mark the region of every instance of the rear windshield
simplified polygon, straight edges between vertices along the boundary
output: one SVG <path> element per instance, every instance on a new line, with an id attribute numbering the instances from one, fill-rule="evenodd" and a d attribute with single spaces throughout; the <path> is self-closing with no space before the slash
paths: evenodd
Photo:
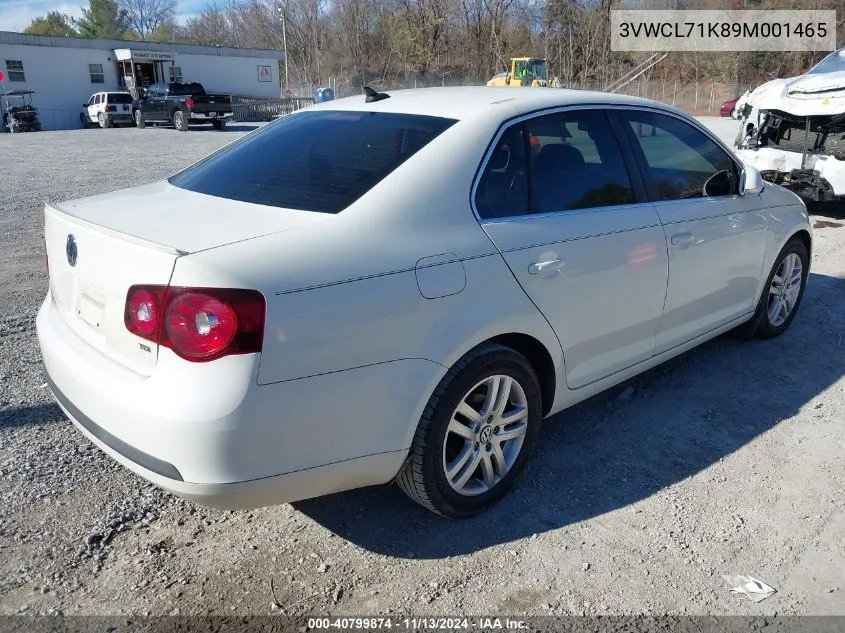
<path id="1" fill-rule="evenodd" d="M 218 197 L 276 207 L 331 213 L 337 213 L 350 205 L 437 136 L 454 124 L 456 120 L 427 116 L 386 113 L 339 111 L 306 111 L 285 117 L 244 137 L 170 179 L 171 184 L 189 190 Z"/>
<path id="2" fill-rule="evenodd" d="M 202 84 L 195 83 L 173 83 L 168 86 L 168 93 L 172 96 L 200 96 L 205 94 Z"/>
<path id="3" fill-rule="evenodd" d="M 108 103 L 117 104 L 129 104 L 133 103 L 133 99 L 132 95 L 127 93 L 128 94 L 108 94 Z"/>

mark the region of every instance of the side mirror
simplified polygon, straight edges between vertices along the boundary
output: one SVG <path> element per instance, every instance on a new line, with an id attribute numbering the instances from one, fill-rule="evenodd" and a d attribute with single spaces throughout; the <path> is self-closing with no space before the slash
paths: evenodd
<path id="1" fill-rule="evenodd" d="M 734 182 L 734 176 L 732 172 L 728 170 L 722 170 L 710 177 L 704 184 L 702 190 L 703 197 L 717 197 L 728 196 L 735 193 Z"/>
<path id="2" fill-rule="evenodd" d="M 765 183 L 759 171 L 754 167 L 749 165 L 745 165 L 740 177 L 740 184 L 739 189 L 740 195 L 753 195 L 761 193 L 765 187 Z"/>

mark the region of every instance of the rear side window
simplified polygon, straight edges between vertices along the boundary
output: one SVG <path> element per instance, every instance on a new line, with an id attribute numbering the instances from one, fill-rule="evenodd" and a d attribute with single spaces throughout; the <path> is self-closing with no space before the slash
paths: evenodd
<path id="1" fill-rule="evenodd" d="M 108 102 L 112 104 L 131 104 L 133 101 L 131 94 L 108 94 Z"/>
<path id="2" fill-rule="evenodd" d="M 523 125 L 517 124 L 506 129 L 490 156 L 475 193 L 475 203 L 477 212 L 482 219 L 490 219 L 526 215 L 529 211 L 529 188 L 527 172 L 526 146 Z"/>
<path id="3" fill-rule="evenodd" d="M 626 127 L 636 149 L 640 150 L 647 167 L 646 177 L 657 200 L 683 199 L 732 195 L 738 192 L 738 175 L 736 165 L 726 152 L 704 134 L 690 125 L 674 117 L 643 111 L 632 111 L 619 114 L 627 121 Z"/>
<path id="4" fill-rule="evenodd" d="M 636 202 L 630 179 L 620 147 L 604 112 L 597 110 L 577 110 L 531 118 L 526 124 L 532 150 L 533 193 L 537 212 L 543 213 L 628 204 Z"/>
<path id="5" fill-rule="evenodd" d="M 342 111 L 307 111 L 288 116 L 268 125 L 213 154 L 199 163 L 170 178 L 171 185 L 211 196 L 276 207 L 336 214 L 349 206 L 422 148 L 456 122 L 452 119 L 406 114 Z"/>

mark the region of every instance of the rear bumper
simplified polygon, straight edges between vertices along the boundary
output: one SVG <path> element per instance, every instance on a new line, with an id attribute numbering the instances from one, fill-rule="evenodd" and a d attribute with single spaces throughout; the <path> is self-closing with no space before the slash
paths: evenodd
<path id="1" fill-rule="evenodd" d="M 48 382 L 58 403 L 77 428 L 108 455 L 142 477 L 179 496 L 209 506 L 232 509 L 277 504 L 392 481 L 407 456 L 407 441 L 425 405 L 427 386 L 438 381 L 444 368 L 428 361 L 405 360 L 260 386 L 256 383 L 259 355 L 229 356 L 210 363 L 187 363 L 163 348 L 152 376 L 143 376 L 126 369 L 86 343 L 68 327 L 49 295 L 39 311 L 36 327 Z"/>
<path id="2" fill-rule="evenodd" d="M 234 116 L 234 112 L 220 113 L 213 115 L 213 116 L 207 113 L 190 112 L 189 118 L 191 122 L 208 122 L 216 120 L 229 120 Z"/>
<path id="3" fill-rule="evenodd" d="M 210 484 L 185 482 L 175 466 L 135 449 L 100 427 L 76 408 L 48 376 L 48 383 L 58 404 L 77 429 L 104 452 L 127 468 L 150 482 L 175 495 L 205 506 L 228 510 L 250 509 L 322 496 L 350 489 L 389 482 L 402 466 L 408 451 L 399 451 L 363 457 L 280 475 L 242 482 Z"/>

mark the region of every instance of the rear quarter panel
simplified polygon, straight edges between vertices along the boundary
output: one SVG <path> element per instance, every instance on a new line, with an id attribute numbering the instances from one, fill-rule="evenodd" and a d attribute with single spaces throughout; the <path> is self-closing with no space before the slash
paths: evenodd
<path id="1" fill-rule="evenodd" d="M 504 115 L 498 115 L 457 124 L 413 157 L 352 206 L 320 224 L 319 230 L 291 234 L 281 233 L 187 256 L 178 260 L 172 283 L 178 285 L 224 285 L 259 288 L 267 298 L 266 330 L 258 383 L 268 384 L 402 359 L 426 359 L 448 368 L 472 347 L 496 335 L 514 332 L 532 335 L 543 343 L 558 366 L 558 376 L 563 376 L 561 347 L 549 325 L 526 296 L 473 215 L 469 203 L 472 180 L 487 147 Z M 445 255 L 443 262 L 458 258 L 467 279 L 462 291 L 427 300 L 419 289 L 415 268 L 421 259 Z M 514 116 L 509 107 L 505 116 Z"/>

